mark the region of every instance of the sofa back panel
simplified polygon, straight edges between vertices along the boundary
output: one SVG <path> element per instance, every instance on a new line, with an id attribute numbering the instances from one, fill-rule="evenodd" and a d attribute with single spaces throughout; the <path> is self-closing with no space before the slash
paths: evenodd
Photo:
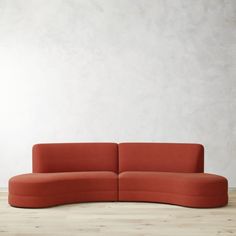
<path id="1" fill-rule="evenodd" d="M 37 144 L 33 146 L 33 172 L 61 172 L 84 171 L 109 171 L 118 172 L 118 145 L 114 143 L 58 143 L 54 144 Z"/>
<path id="2" fill-rule="evenodd" d="M 119 146 L 119 172 L 130 171 L 151 171 L 174 172 L 183 172 L 187 173 L 202 172 L 204 171 L 204 149 L 202 145 L 198 144 L 190 144 L 168 143 L 120 143 Z"/>

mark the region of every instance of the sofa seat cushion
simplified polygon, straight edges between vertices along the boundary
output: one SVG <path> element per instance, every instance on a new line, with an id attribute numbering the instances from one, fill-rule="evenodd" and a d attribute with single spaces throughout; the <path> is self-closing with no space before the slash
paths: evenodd
<path id="1" fill-rule="evenodd" d="M 105 201 L 116 201 L 118 196 L 117 189 L 118 183 L 117 185 L 118 178 L 116 173 L 108 171 L 91 171 L 89 172 L 69 172 L 47 173 L 38 173 L 18 175 L 10 179 L 9 184 L 9 202 L 11 206 L 26 207 L 44 207 L 76 202 Z"/>
<path id="2" fill-rule="evenodd" d="M 202 173 L 182 173 L 160 172 L 146 172 L 133 171 L 129 172 L 124 172 L 119 175 L 119 201 L 137 201 L 160 202 L 192 207 L 217 207 L 226 205 L 228 201 L 228 195 L 227 190 L 228 188 L 227 179 L 217 175 Z"/>

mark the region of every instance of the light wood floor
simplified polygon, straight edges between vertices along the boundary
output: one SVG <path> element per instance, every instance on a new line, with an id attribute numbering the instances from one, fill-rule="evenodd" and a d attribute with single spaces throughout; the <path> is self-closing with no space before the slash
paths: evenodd
<path id="1" fill-rule="evenodd" d="M 67 205 L 44 209 L 23 209 L 10 207 L 7 202 L 7 193 L 0 192 L 0 236 L 11 235 L 27 235 L 31 236 L 36 235 L 40 235 L 44 236 L 49 235 L 96 235 L 117 236 L 124 235 L 128 236 L 133 235 L 141 236 L 145 235 L 166 236 L 164 235 L 199 236 L 210 236 L 214 235 L 225 236 L 236 236 L 236 191 L 231 191 L 229 204 L 227 207 L 212 209 L 195 209 L 163 204 L 147 203 L 123 203 L 119 202 L 111 203 L 84 203 Z"/>

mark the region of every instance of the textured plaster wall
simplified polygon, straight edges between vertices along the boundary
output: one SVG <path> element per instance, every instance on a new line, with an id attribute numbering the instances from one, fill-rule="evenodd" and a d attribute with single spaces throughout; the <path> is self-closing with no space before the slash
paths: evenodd
<path id="1" fill-rule="evenodd" d="M 207 172 L 214 172 L 228 177 L 230 185 L 236 187 L 236 31 L 236 0 L 230 0 L 117 0 L 39 0 L 35 1 L 19 0 L 0 0 L 0 187 L 6 187 L 9 176 L 31 171 L 31 146 L 37 142 L 136 141 L 186 142 L 204 143 L 206 151 L 205 168 Z"/>

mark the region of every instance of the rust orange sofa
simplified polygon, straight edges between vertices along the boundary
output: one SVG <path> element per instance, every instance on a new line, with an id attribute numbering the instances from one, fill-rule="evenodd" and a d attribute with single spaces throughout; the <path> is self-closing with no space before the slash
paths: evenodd
<path id="1" fill-rule="evenodd" d="M 8 201 L 11 206 L 35 208 L 46 207 L 69 203 L 99 201 L 135 201 L 156 202 L 173 204 L 190 207 L 197 207 L 201 208 L 210 207 L 218 207 L 226 205 L 228 201 L 228 186 L 227 179 L 221 176 L 204 173 L 204 149 L 202 145 L 198 144 L 151 143 L 60 143 L 56 144 L 36 144 L 33 148 L 33 173 L 19 175 L 11 178 L 9 181 L 9 194 Z"/>

